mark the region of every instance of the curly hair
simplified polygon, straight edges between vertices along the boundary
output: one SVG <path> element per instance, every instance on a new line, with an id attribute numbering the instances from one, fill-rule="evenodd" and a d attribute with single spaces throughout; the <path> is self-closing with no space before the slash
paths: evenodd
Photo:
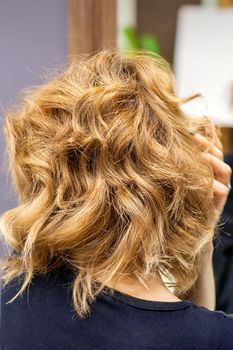
<path id="1" fill-rule="evenodd" d="M 197 95 L 182 99 L 176 96 L 173 77 L 169 64 L 157 55 L 151 56 L 145 52 L 124 54 L 106 50 L 90 56 L 80 57 L 55 78 L 25 94 L 19 107 L 6 113 L 4 129 L 13 183 L 19 196 L 18 206 L 5 212 L 1 217 L 0 227 L 4 239 L 13 251 L 3 264 L 4 280 L 5 285 L 17 276 L 23 276 L 23 284 L 14 299 L 28 287 L 36 274 L 45 274 L 67 263 L 76 272 L 72 286 L 74 307 L 81 318 L 89 314 L 91 304 L 115 274 L 131 276 L 147 283 L 149 276 L 158 273 L 169 278 L 177 296 L 184 295 L 194 284 L 197 278 L 200 259 L 203 248 L 213 237 L 212 215 L 213 209 L 213 172 L 204 161 L 192 135 L 198 130 L 204 132 L 210 123 L 206 118 L 198 120 L 185 115 L 180 106 Z"/>

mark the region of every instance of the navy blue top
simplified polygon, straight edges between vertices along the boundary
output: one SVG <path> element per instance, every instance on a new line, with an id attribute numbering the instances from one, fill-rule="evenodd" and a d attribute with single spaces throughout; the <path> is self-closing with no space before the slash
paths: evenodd
<path id="1" fill-rule="evenodd" d="M 39 276 L 35 277 L 27 292 L 10 304 L 5 303 L 18 291 L 18 284 L 16 280 L 3 289 L 1 305 L 2 311 L 2 320 L 0 338 L 1 350 L 108 350 L 147 350 L 158 349 L 186 350 L 190 349 L 195 350 L 233 350 L 233 319 L 220 311 L 210 311 L 205 308 L 197 306 L 189 301 L 167 302 L 149 301 L 140 299 L 115 291 L 113 295 L 102 293 L 98 296 L 91 309 L 91 315 L 85 319 L 80 319 L 72 309 L 71 300 L 71 290 L 70 283 L 72 279 L 70 270 L 62 268 L 43 277 Z"/>

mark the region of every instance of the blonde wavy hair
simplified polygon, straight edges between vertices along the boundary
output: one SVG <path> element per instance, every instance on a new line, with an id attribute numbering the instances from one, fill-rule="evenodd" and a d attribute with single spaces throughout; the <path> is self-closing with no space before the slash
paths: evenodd
<path id="1" fill-rule="evenodd" d="M 1 232 L 6 242 L 13 250 L 3 264 L 3 279 L 5 285 L 17 276 L 23 276 L 23 282 L 20 290 L 13 300 L 26 289 L 36 274 L 45 274 L 67 263 L 76 272 L 72 286 L 74 306 L 79 316 L 84 317 L 89 314 L 91 304 L 114 275 L 131 276 L 147 284 L 149 276 L 158 273 L 169 278 L 177 296 L 182 297 L 193 286 L 197 278 L 200 258 L 203 248 L 213 237 L 212 215 L 213 209 L 213 173 L 209 166 L 204 162 L 193 136 L 196 131 L 204 132 L 210 123 L 207 119 L 198 120 L 186 116 L 179 106 L 196 96 L 181 99 L 176 96 L 173 77 L 169 65 L 159 56 L 142 53 L 119 54 L 114 51 L 103 51 L 90 56 L 80 58 L 55 78 L 25 95 L 19 108 L 6 114 L 4 128 L 9 158 L 9 167 L 19 199 L 19 205 L 1 215 Z"/>

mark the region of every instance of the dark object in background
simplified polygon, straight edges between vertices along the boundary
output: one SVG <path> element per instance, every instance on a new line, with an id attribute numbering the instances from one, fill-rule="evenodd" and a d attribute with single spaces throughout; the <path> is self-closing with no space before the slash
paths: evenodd
<path id="1" fill-rule="evenodd" d="M 233 314 L 233 189 L 230 192 L 227 202 L 222 215 L 222 219 L 223 225 L 219 233 L 219 237 L 215 241 L 215 248 L 213 261 L 215 277 L 216 285 L 216 310 L 221 310 L 228 314 Z M 224 157 L 225 162 L 230 165 L 233 170 L 233 154 L 229 154 Z M 233 187 L 233 179 L 231 179 L 231 186 Z"/>

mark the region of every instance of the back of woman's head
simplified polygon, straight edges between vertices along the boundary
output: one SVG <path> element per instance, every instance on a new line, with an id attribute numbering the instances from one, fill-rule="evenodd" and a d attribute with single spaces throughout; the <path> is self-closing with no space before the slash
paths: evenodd
<path id="1" fill-rule="evenodd" d="M 106 51 L 77 60 L 64 73 L 27 95 L 18 110 L 9 112 L 6 116 L 4 127 L 9 154 L 13 182 L 19 195 L 19 206 L 8 211 L 1 217 L 1 231 L 6 241 L 12 248 L 11 256 L 4 264 L 4 279 L 6 283 L 16 276 L 21 274 L 25 277 L 21 292 L 25 289 L 36 273 L 45 273 L 66 263 L 76 271 L 73 289 L 74 306 L 81 317 L 89 311 L 89 306 L 110 278 L 117 274 L 132 276 L 146 283 L 148 278 L 159 271 L 173 282 L 177 295 L 183 295 L 194 283 L 197 276 L 199 257 L 204 246 L 212 237 L 211 216 L 212 174 L 208 166 L 204 164 L 192 134 L 201 124 L 185 116 L 179 106 L 186 100 L 177 98 L 173 85 L 173 77 L 166 62 L 156 56 L 152 57 L 147 54 L 130 54 L 126 55 Z"/>

